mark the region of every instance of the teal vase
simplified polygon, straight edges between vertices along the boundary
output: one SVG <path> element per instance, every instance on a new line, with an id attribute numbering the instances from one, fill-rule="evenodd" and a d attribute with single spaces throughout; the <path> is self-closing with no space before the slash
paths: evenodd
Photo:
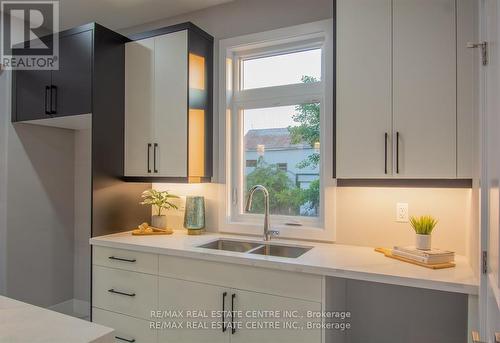
<path id="1" fill-rule="evenodd" d="M 205 227 L 205 204 L 203 196 L 187 196 L 186 201 L 184 220 L 184 228 L 188 229 L 188 234 L 195 235 L 200 234 Z"/>

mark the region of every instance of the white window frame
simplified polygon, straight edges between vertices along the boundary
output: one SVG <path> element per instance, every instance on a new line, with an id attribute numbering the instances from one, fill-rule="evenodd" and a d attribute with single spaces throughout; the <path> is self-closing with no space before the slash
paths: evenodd
<path id="1" fill-rule="evenodd" d="M 245 162 L 241 142 L 242 135 L 241 110 L 246 109 L 284 106 L 316 102 L 321 103 L 320 166 L 320 217 L 291 216 L 271 215 L 271 226 L 280 231 L 280 236 L 285 238 L 323 240 L 330 241 L 334 240 L 335 226 L 334 204 L 333 153 L 333 71 L 333 23 L 331 19 L 312 23 L 222 40 L 219 45 L 219 134 L 220 149 L 219 180 L 223 185 L 220 196 L 222 205 L 219 211 L 219 231 L 241 234 L 261 235 L 263 230 L 263 219 L 261 214 L 253 214 L 243 213 L 242 196 L 238 193 L 242 192 Z M 245 58 L 264 57 L 315 48 L 322 48 L 322 70 L 321 81 L 313 84 L 296 84 L 276 86 L 239 91 L 240 82 L 239 77 L 240 61 Z M 289 224 L 301 224 L 297 226 Z"/>

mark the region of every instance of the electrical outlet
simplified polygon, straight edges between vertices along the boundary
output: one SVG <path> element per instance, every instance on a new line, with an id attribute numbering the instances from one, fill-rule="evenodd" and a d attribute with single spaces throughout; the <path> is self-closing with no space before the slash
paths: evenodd
<path id="1" fill-rule="evenodd" d="M 396 208 L 396 222 L 408 222 L 408 203 L 397 203 Z"/>

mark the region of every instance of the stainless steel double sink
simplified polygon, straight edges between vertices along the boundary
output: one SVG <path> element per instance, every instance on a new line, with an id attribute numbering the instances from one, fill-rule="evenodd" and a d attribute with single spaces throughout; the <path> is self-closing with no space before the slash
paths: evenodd
<path id="1" fill-rule="evenodd" d="M 226 251 L 272 256 L 291 258 L 297 258 L 313 248 L 308 246 L 299 246 L 267 243 L 247 241 L 243 241 L 226 239 L 219 239 L 196 247 L 202 248 Z"/>

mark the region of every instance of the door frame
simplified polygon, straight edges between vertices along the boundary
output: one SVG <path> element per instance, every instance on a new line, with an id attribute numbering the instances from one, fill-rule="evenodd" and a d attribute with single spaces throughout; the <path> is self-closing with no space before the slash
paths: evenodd
<path id="1" fill-rule="evenodd" d="M 480 183 L 480 210 L 479 265 L 479 316 L 478 320 L 481 337 L 487 341 L 491 338 L 491 334 L 495 328 L 491 327 L 492 320 L 489 318 L 491 306 L 493 307 L 497 306 L 498 313 L 500 313 L 500 294 L 497 293 L 498 287 L 490 287 L 490 272 L 483 273 L 482 258 L 483 252 L 487 252 L 490 256 L 489 247 L 489 237 L 490 203 L 489 195 L 490 191 L 490 177 L 488 168 L 490 163 L 488 152 L 489 137 L 488 132 L 489 119 L 488 116 L 488 99 L 487 95 L 488 83 L 488 79 L 485 75 L 492 70 L 485 66 L 479 61 L 478 65 L 479 75 L 479 95 L 478 93 L 479 121 L 480 169 L 479 173 Z M 487 13 L 488 9 L 487 2 L 492 0 L 479 0 L 478 20 L 479 26 L 479 41 L 486 41 L 490 43 L 492 38 L 488 36 L 489 26 L 487 20 L 488 18 Z M 498 9 L 494 17 L 498 20 L 500 9 Z M 489 300 L 495 302 L 496 299 L 496 304 L 489 304 Z M 499 25 L 495 23 L 495 28 Z M 496 38 L 500 38 L 498 34 Z"/>

